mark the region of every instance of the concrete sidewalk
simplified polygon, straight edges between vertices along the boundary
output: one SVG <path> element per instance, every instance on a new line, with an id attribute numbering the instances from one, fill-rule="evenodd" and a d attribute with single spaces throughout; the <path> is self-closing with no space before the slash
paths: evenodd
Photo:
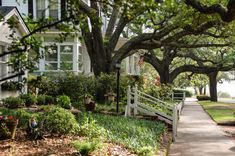
<path id="1" fill-rule="evenodd" d="M 225 136 L 225 134 L 207 114 L 197 102 L 190 99 L 186 99 L 185 106 L 180 117 L 178 128 L 178 132 L 176 140 L 171 146 L 169 154 L 171 156 L 235 156 L 235 142 L 229 138 Z"/>

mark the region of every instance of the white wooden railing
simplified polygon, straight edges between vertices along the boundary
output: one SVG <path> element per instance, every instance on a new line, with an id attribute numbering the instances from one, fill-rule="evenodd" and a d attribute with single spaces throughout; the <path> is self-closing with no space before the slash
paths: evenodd
<path id="1" fill-rule="evenodd" d="M 173 141 L 175 141 L 175 138 L 177 134 L 177 128 L 179 117 L 179 116 L 184 105 L 184 101 L 185 97 L 183 94 L 183 100 L 176 104 L 170 104 L 138 90 L 138 86 L 136 85 L 132 90 L 129 85 L 127 91 L 127 104 L 125 112 L 125 116 L 135 116 L 139 114 L 145 114 L 151 116 L 157 116 L 159 120 L 163 121 L 171 125 L 172 125 L 173 137 Z"/>

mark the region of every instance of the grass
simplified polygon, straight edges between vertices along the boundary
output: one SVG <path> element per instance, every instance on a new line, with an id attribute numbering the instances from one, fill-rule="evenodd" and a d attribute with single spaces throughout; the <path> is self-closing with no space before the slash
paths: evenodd
<path id="1" fill-rule="evenodd" d="M 99 126 L 103 127 L 107 132 L 107 140 L 116 143 L 123 145 L 128 148 L 137 153 L 140 155 L 148 155 L 155 151 L 156 151 L 160 144 L 160 141 L 161 137 L 166 130 L 166 128 L 164 124 L 157 122 L 143 120 L 131 118 L 126 118 L 122 116 L 111 116 L 100 114 L 94 114 L 93 116 Z"/>
<path id="2" fill-rule="evenodd" d="M 218 123 L 224 122 L 235 121 L 235 115 L 234 117 L 235 108 L 235 104 L 219 102 L 202 101 L 199 102 L 212 118 Z"/>

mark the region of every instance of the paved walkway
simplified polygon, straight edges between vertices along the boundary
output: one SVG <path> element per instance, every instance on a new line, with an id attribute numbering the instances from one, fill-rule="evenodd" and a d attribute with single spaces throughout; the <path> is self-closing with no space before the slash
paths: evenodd
<path id="1" fill-rule="evenodd" d="M 170 156 L 235 156 L 235 142 L 229 138 L 225 136 L 225 134 L 215 123 L 207 114 L 197 102 L 190 99 L 186 99 L 185 106 L 183 110 L 179 121 L 178 130 L 176 141 L 171 145 L 171 149 L 169 153 Z"/>

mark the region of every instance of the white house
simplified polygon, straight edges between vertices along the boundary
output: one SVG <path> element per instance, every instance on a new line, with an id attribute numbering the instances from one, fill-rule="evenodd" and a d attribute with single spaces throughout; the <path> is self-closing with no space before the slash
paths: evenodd
<path id="1" fill-rule="evenodd" d="M 25 35 L 29 33 L 29 31 L 20 14 L 17 8 L 15 7 L 6 7 L 0 6 L 0 14 L 1 18 L 0 25 L 0 54 L 4 53 L 4 51 L 8 51 L 7 49 L 9 45 L 10 45 L 12 41 L 9 37 L 9 35 L 13 33 L 13 30 L 15 36 L 20 38 Z M 4 81 L 0 81 L 0 85 L 1 84 L 5 82 L 4 79 L 6 79 L 8 77 L 14 77 L 12 76 L 16 73 L 13 73 L 11 67 L 9 67 L 7 63 L 9 58 L 9 55 L 4 55 L 6 56 L 0 57 L 0 79 Z M 10 28 L 8 23 L 6 22 L 10 19 L 14 19 L 14 20 L 17 24 L 14 28 Z M 6 96 L 8 96 L 8 92 L 4 92 L 0 87 L 0 98 L 2 98 Z M 10 80 L 14 81 L 18 81 L 19 78 L 22 79 L 22 76 L 18 76 L 20 77 L 15 77 Z M 27 75 L 22 75 L 25 76 Z"/>
<path id="2" fill-rule="evenodd" d="M 67 40 L 62 43 L 56 42 L 55 39 L 61 32 L 54 30 L 44 33 L 39 34 L 45 48 L 39 50 L 42 52 L 46 50 L 49 52 L 45 57 L 39 60 L 38 71 L 36 72 L 41 74 L 47 72 L 57 72 L 65 70 L 70 70 L 77 74 L 80 73 L 88 74 L 92 73 L 91 65 L 90 60 L 84 44 L 79 40 L 79 36 L 75 37 L 68 38 Z M 60 19 L 64 9 L 65 5 L 65 0 L 16 0 L 0 0 L 0 5 L 5 6 L 13 6 L 17 7 L 22 16 L 26 16 L 31 15 L 35 19 L 43 16 L 48 17 L 52 17 Z M 127 58 L 123 62 L 122 69 L 126 74 L 137 75 L 139 74 L 139 68 L 137 65 L 139 58 L 138 53 Z M 126 38 L 120 38 L 117 47 L 119 47 L 126 42 Z M 106 25 L 107 21 L 104 17 L 103 23 L 104 23 L 103 29 L 106 29 Z M 52 44 L 56 46 L 51 47 Z"/>

